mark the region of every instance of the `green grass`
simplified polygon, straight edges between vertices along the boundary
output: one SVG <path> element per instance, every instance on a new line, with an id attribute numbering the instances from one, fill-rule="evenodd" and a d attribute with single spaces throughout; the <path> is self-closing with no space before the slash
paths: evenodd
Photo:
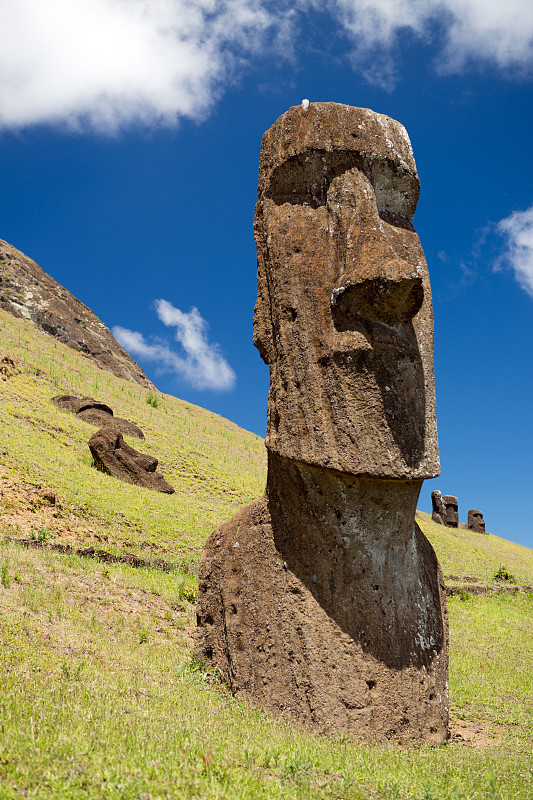
<path id="1" fill-rule="evenodd" d="M 458 718 L 483 723 L 497 735 L 505 736 L 518 749 L 531 750 L 531 727 L 533 720 L 533 593 L 525 592 L 515 596 L 499 594 L 483 598 L 475 597 L 462 601 L 453 596 L 448 602 L 451 624 L 450 644 L 452 655 L 450 669 L 450 684 L 452 691 L 454 712 Z"/>
<path id="2" fill-rule="evenodd" d="M 105 569 L 89 559 L 21 549 L 6 543 L 0 546 L 0 556 L 18 580 L 0 590 L 1 691 L 0 798 L 210 798 L 398 798 L 416 800 L 501 798 L 523 800 L 533 793 L 533 765 L 530 758 L 531 682 L 525 665 L 531 660 L 533 607 L 532 596 L 475 598 L 467 603 L 451 600 L 452 636 L 451 691 L 459 715 L 473 723 L 489 722 L 486 748 L 479 750 L 457 741 L 443 748 L 389 748 L 355 745 L 344 737 L 320 738 L 237 701 L 209 675 L 199 670 L 191 659 L 190 637 L 194 607 L 181 597 L 180 586 L 187 577 L 114 566 Z M 491 668 L 485 673 L 482 668 L 491 653 Z"/>
<path id="3" fill-rule="evenodd" d="M 494 535 L 485 535 L 462 529 L 447 528 L 432 522 L 429 514 L 420 513 L 417 520 L 423 532 L 431 542 L 437 554 L 442 567 L 445 579 L 449 576 L 462 577 L 469 577 L 490 585 L 495 583 L 494 577 L 502 564 L 514 575 L 519 583 L 533 586 L 533 550 Z"/>
<path id="4" fill-rule="evenodd" d="M 0 798 L 150 799 L 327 798 L 358 800 L 525 800 L 533 796 L 532 726 L 533 601 L 531 593 L 474 597 L 467 594 L 450 598 L 450 701 L 456 737 L 445 747 L 391 748 L 354 744 L 342 736 L 318 737 L 233 699 L 217 677 L 201 671 L 191 658 L 197 580 L 191 572 L 138 569 L 41 549 L 25 549 L 0 539 Z M 111 550 L 162 558 L 174 564 L 197 562 L 207 533 L 264 490 L 266 460 L 262 440 L 222 418 L 167 395 L 155 394 L 97 369 L 89 360 L 0 311 L 0 352 L 20 358 L 22 373 L 0 384 L 1 467 L 0 532 L 82 545 L 93 543 Z M 116 413 L 140 425 L 147 438 L 130 444 L 159 458 L 164 475 L 177 490 L 171 497 L 118 482 L 92 468 L 87 441 L 95 428 L 53 407 L 49 398 L 58 393 L 90 394 L 110 404 Z M 521 583 L 533 584 L 533 552 L 503 539 L 435 526 L 425 514 L 418 520 L 437 551 L 445 576 L 470 577 L 489 585 L 502 563 Z M 40 502 L 36 491 L 43 484 L 59 496 L 55 508 Z M 21 490 L 18 497 L 6 490 L 9 484 Z"/>
<path id="5" fill-rule="evenodd" d="M 32 324 L 0 311 L 0 351 L 21 358 L 23 372 L 0 385 L 0 422 L 5 463 L 14 474 L 36 485 L 44 484 L 58 492 L 66 514 L 72 513 L 86 523 L 78 532 L 77 541 L 93 540 L 95 531 L 110 549 L 142 553 L 147 550 L 169 553 L 179 560 L 196 559 L 208 533 L 242 506 L 263 493 L 266 458 L 262 439 L 212 413 L 168 395 L 155 395 L 143 388 L 102 371 L 81 354 L 73 351 L 36 330 Z M 88 394 L 109 404 L 116 415 L 126 417 L 140 426 L 146 437 L 144 441 L 130 440 L 133 446 L 158 458 L 163 475 L 176 489 L 175 495 L 163 495 L 123 483 L 94 469 L 87 443 L 96 428 L 52 406 L 51 397 L 59 393 Z M 52 538 L 62 540 L 60 519 L 51 530 Z"/>

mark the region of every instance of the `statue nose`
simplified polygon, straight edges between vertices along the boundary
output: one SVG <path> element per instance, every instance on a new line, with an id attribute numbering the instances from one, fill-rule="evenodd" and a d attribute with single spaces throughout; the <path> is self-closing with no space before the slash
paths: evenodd
<path id="1" fill-rule="evenodd" d="M 371 265 L 360 275 L 350 275 L 340 280 L 340 285 L 333 290 L 331 298 L 331 306 L 335 316 L 348 319 L 355 316 L 392 325 L 407 321 L 413 318 L 421 308 L 424 296 L 423 280 L 414 267 L 398 259 L 394 259 L 374 271 Z"/>

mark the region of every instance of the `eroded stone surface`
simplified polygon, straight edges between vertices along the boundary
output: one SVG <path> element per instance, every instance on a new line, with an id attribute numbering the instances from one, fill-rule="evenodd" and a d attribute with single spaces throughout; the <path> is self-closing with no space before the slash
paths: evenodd
<path id="1" fill-rule="evenodd" d="M 92 311 L 46 273 L 30 258 L 5 241 L 0 240 L 0 307 L 20 318 L 25 318 L 35 323 L 39 328 L 73 349 L 81 351 L 101 368 L 121 377 L 153 389 L 154 386 L 131 356 L 119 345 L 103 322 Z"/>
<path id="2" fill-rule="evenodd" d="M 383 486 L 380 480 L 356 478 L 270 456 L 268 495 L 239 512 L 230 522 L 219 527 L 208 539 L 199 572 L 197 655 L 222 670 L 236 696 L 251 700 L 275 715 L 288 715 L 323 732 L 343 731 L 355 739 L 443 742 L 447 735 L 447 627 L 443 583 L 434 552 L 414 521 L 416 497 L 407 481 Z M 391 526 L 403 517 L 402 527 L 391 536 Z M 384 512 L 380 521 L 376 519 L 376 505 Z M 387 546 L 383 549 L 381 537 L 386 537 Z"/>
<path id="3" fill-rule="evenodd" d="M 20 363 L 20 359 L 8 355 L 0 356 L 0 380 L 5 381 L 21 372 Z"/>
<path id="4" fill-rule="evenodd" d="M 349 473 L 392 478 L 429 478 L 439 474 L 433 370 L 433 325 L 430 284 L 425 258 L 412 222 L 419 192 L 419 182 L 407 133 L 399 123 L 371 111 L 330 103 L 291 108 L 263 136 L 255 227 L 258 258 L 258 295 L 254 319 L 254 341 L 271 372 L 268 414 L 267 448 L 281 456 Z"/>
<path id="5" fill-rule="evenodd" d="M 482 533 L 486 533 L 484 520 L 483 515 L 481 511 L 477 509 L 470 509 L 468 512 L 468 528 L 475 532 Z"/>
<path id="6" fill-rule="evenodd" d="M 439 472 L 433 373 L 433 334 L 430 286 L 425 259 L 412 222 L 420 188 L 408 136 L 401 124 L 367 110 L 327 102 L 290 108 L 263 137 L 255 222 L 258 263 L 258 295 L 254 320 L 254 341 L 271 372 L 266 443 L 269 453 L 266 495 L 210 534 L 200 563 L 196 657 L 222 670 L 235 693 L 275 713 L 286 714 L 321 731 L 343 731 L 359 739 L 444 742 L 448 734 L 447 677 L 447 621 L 442 579 L 434 552 L 413 521 L 422 480 Z"/>
<path id="7" fill-rule="evenodd" d="M 95 463 L 99 469 L 121 480 L 151 489 L 169 494 L 174 493 L 174 489 L 164 478 L 162 474 L 156 471 L 158 463 L 156 458 L 136 451 L 124 441 L 122 434 L 112 427 L 104 427 L 95 433 L 89 441 L 89 447 Z"/>

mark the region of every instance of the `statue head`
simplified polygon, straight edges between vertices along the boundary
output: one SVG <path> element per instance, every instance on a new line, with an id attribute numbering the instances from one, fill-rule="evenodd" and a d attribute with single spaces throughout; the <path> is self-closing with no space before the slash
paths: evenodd
<path id="1" fill-rule="evenodd" d="M 258 262 L 258 295 L 254 319 L 254 341 L 271 372 L 266 445 L 270 451 L 285 458 L 361 476 L 413 479 L 429 478 L 439 474 L 433 370 L 433 325 L 430 286 L 426 261 L 412 222 L 419 194 L 419 181 L 408 135 L 400 123 L 369 110 L 332 103 L 315 103 L 291 108 L 263 135 L 255 225 Z"/>
<path id="2" fill-rule="evenodd" d="M 441 497 L 445 507 L 445 526 L 458 528 L 459 513 L 458 515 L 458 500 L 456 496 L 445 495 Z"/>
<path id="3" fill-rule="evenodd" d="M 470 509 L 468 512 L 468 528 L 474 532 L 485 533 L 485 524 L 482 512 L 476 509 Z"/>
<path id="4" fill-rule="evenodd" d="M 437 523 L 443 525 L 445 520 L 446 512 L 441 493 L 438 489 L 431 492 L 432 506 L 432 520 Z"/>

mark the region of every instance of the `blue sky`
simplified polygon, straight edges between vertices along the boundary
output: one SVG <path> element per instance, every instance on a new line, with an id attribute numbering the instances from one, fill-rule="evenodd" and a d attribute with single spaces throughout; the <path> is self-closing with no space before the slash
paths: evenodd
<path id="1" fill-rule="evenodd" d="M 133 354 L 161 390 L 202 405 L 263 436 L 269 372 L 252 345 L 252 316 L 256 293 L 255 254 L 252 226 L 261 135 L 281 113 L 304 98 L 365 106 L 400 120 L 409 131 L 423 188 L 414 222 L 426 253 L 433 287 L 438 424 L 442 475 L 423 486 L 419 508 L 429 511 L 431 489 L 458 496 L 462 522 L 469 508 L 481 508 L 489 531 L 533 547 L 533 524 L 529 504 L 533 479 L 532 370 L 531 325 L 533 306 L 533 19 L 529 0 L 349 0 L 278 2 L 255 0 L 47 0 L 0 0 L 3 39 L 0 51 L 0 236 L 25 252 L 126 338 Z"/>

